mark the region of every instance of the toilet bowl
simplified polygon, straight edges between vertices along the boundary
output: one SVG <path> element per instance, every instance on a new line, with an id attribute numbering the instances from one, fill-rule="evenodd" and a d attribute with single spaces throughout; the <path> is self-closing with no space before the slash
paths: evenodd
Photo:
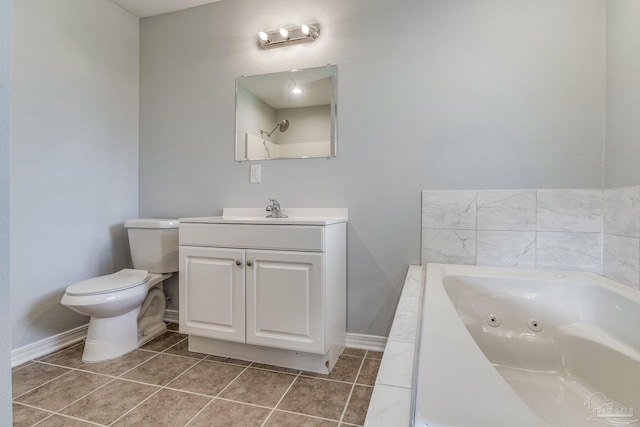
<path id="1" fill-rule="evenodd" d="M 98 362 L 116 358 L 132 351 L 166 330 L 166 325 L 163 320 L 166 303 L 162 282 L 173 275 L 169 274 L 178 270 L 178 220 L 138 219 L 125 222 L 128 232 L 134 269 L 124 269 L 114 273 L 81 281 L 67 287 L 60 303 L 79 313 L 90 316 L 89 326 L 82 359 L 85 362 Z"/>

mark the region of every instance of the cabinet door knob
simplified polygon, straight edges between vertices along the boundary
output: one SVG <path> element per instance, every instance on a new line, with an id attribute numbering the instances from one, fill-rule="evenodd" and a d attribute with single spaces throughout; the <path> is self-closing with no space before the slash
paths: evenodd
<path id="1" fill-rule="evenodd" d="M 241 266 L 242 262 L 240 260 L 236 260 L 235 263 L 237 266 Z"/>
<path id="2" fill-rule="evenodd" d="M 246 263 L 247 266 L 251 267 L 253 265 L 252 261 L 248 260 Z"/>

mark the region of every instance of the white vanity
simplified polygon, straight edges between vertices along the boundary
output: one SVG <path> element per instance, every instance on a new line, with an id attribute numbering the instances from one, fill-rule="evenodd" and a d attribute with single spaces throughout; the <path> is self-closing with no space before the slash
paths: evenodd
<path id="1" fill-rule="evenodd" d="M 179 309 L 180 332 L 189 334 L 189 349 L 198 352 L 325 373 L 330 371 L 344 347 L 346 331 L 346 233 L 347 209 L 290 208 L 282 210 L 289 218 L 266 218 L 264 209 L 224 209 L 222 217 L 180 218 L 179 242 L 180 246 Z"/>

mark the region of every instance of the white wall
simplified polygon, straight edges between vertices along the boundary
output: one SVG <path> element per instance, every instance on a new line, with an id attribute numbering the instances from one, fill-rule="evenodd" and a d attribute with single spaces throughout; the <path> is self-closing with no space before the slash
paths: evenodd
<path id="1" fill-rule="evenodd" d="M 14 2 L 12 53 L 10 224 L 12 336 L 14 349 L 86 323 L 88 319 L 59 304 L 66 287 L 76 281 L 112 272 L 129 265 L 128 246 L 123 221 L 138 215 L 138 20 L 108 0 L 23 0 Z"/>
<path id="2" fill-rule="evenodd" d="M 10 354 L 11 344 L 10 340 L 11 330 L 5 326 L 10 323 L 9 248 L 9 130 L 10 84 L 9 75 L 11 12 L 11 0 L 0 0 L 0 324 L 5 325 L 0 331 L 0 411 L 3 415 L 0 419 L 0 427 L 7 427 L 12 424 L 11 387 L 11 365 Z"/>
<path id="3" fill-rule="evenodd" d="M 348 331 L 386 336 L 408 263 L 420 263 L 420 191 L 426 189 L 553 188 L 601 188 L 602 182 L 605 65 L 603 0 L 439 0 L 408 0 L 401 3 L 384 0 L 233 0 L 141 20 L 140 215 L 173 217 L 220 214 L 223 207 L 264 206 L 268 197 L 275 197 L 285 206 L 348 207 L 350 212 L 348 266 Z M 249 163 L 234 163 L 234 79 L 238 76 L 320 66 L 329 63 L 339 66 L 338 158 L 263 162 L 262 184 L 249 184 Z M 261 51 L 255 39 L 258 31 L 306 21 L 319 22 L 323 31 L 317 43 Z"/>
<path id="4" fill-rule="evenodd" d="M 276 140 L 278 144 L 294 144 L 306 142 L 319 142 L 331 140 L 331 105 L 326 105 L 280 109 L 276 110 L 276 123 L 285 119 L 289 120 L 289 128 L 283 133 L 276 131 L 273 136 L 277 136 Z M 330 155 L 330 150 L 326 155 Z"/>
<path id="5" fill-rule="evenodd" d="M 606 2 L 607 30 L 606 36 L 607 58 L 607 108 L 605 184 L 608 188 L 624 186 L 634 186 L 640 184 L 640 168 L 637 163 L 640 158 L 640 31 L 637 30 L 640 17 L 640 3 L 636 0 L 610 0 Z"/>

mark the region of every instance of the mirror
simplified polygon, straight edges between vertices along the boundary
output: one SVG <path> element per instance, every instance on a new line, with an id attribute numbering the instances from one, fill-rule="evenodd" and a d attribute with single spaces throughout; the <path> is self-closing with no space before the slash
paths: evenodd
<path id="1" fill-rule="evenodd" d="M 242 76 L 236 79 L 236 161 L 255 160 L 336 157 L 337 65 L 328 65 L 323 67 L 304 69 L 250 76 Z"/>

